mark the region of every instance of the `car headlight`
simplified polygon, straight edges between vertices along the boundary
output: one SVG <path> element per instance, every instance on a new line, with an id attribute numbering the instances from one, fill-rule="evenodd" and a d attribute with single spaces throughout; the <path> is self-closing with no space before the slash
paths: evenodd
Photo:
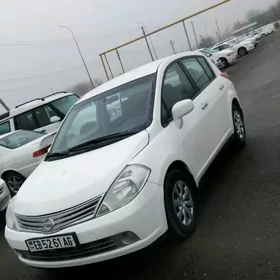
<path id="1" fill-rule="evenodd" d="M 13 203 L 14 197 L 10 202 L 7 208 L 6 213 L 6 224 L 9 229 L 18 231 L 18 228 L 14 212 L 13 211 Z"/>
<path id="2" fill-rule="evenodd" d="M 151 171 L 148 167 L 141 165 L 127 165 L 123 170 L 118 176 L 110 187 L 103 200 L 97 212 L 97 217 L 108 213 L 118 209 L 126 205 L 136 198 L 141 191 L 145 185 L 147 181 Z"/>

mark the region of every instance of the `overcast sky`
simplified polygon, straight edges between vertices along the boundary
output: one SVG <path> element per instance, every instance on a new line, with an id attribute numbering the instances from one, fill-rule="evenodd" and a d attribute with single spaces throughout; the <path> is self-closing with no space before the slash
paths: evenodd
<path id="1" fill-rule="evenodd" d="M 38 96 L 46 95 L 54 91 L 62 90 L 78 82 L 88 79 L 70 33 L 67 29 L 59 28 L 58 25 L 66 25 L 72 28 L 78 40 L 92 77 L 105 79 L 98 54 L 124 42 L 135 38 L 141 35 L 140 22 L 145 23 L 150 32 L 154 30 L 209 6 L 219 2 L 219 0 L 140 0 L 44 0 L 2 0 L 0 6 L 1 13 L 0 22 L 0 30 L 1 34 L 0 45 L 1 64 L 0 73 L 0 97 L 11 106 Z M 237 19 L 243 19 L 247 11 L 251 9 L 265 9 L 276 0 L 232 0 L 231 2 L 197 17 L 193 19 L 198 35 L 215 35 L 215 20 L 218 20 L 222 32 Z M 157 34 L 152 37 L 158 56 L 162 57 L 173 53 L 169 41 L 174 40 L 176 51 L 182 51 L 187 49 L 187 43 L 181 24 Z M 141 64 L 149 62 L 149 56 L 145 45 L 142 41 L 119 50 L 126 70 L 131 69 Z M 114 74 L 119 74 L 121 71 L 115 52 L 108 55 Z M 190 20 L 187 24 L 193 46 L 195 43 L 191 30 Z"/>

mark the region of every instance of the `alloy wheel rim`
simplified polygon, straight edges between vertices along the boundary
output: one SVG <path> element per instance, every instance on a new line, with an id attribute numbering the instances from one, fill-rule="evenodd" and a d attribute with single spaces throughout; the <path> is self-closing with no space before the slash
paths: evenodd
<path id="1" fill-rule="evenodd" d="M 13 176 L 7 181 L 9 182 L 7 182 L 10 189 L 14 194 L 16 194 L 21 186 L 23 182 L 22 181 L 19 177 L 15 176 Z"/>
<path id="2" fill-rule="evenodd" d="M 236 132 L 238 136 L 241 140 L 243 140 L 245 136 L 245 130 L 242 118 L 239 112 L 238 111 L 234 111 L 234 123 L 236 130 Z"/>
<path id="3" fill-rule="evenodd" d="M 191 223 L 193 219 L 194 209 L 194 205 L 192 197 L 190 190 L 186 184 L 186 183 L 180 180 L 175 183 L 173 189 L 172 196 L 173 206 L 177 217 L 180 222 L 183 226 L 189 226 Z"/>

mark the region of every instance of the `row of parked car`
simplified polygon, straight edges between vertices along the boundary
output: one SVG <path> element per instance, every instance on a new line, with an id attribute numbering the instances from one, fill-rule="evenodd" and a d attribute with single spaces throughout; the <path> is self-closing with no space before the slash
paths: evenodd
<path id="1" fill-rule="evenodd" d="M 209 58 L 210 58 L 212 62 L 216 64 L 216 65 L 220 70 L 232 64 L 236 61 L 238 57 L 241 57 L 256 49 L 258 45 L 262 38 L 271 34 L 276 31 L 276 30 L 273 24 L 270 24 L 266 26 L 256 30 L 249 34 L 237 37 L 232 37 L 222 41 L 216 44 L 211 48 L 205 48 L 198 50 L 201 52 Z"/>
<path id="2" fill-rule="evenodd" d="M 72 93 L 62 92 L 57 93 L 43 97 L 38 98 L 19 105 L 0 116 L 0 211 L 6 208 L 11 196 L 15 195 L 25 180 L 44 159 L 53 140 L 60 123 L 64 118 L 67 113 L 72 106 L 80 97 Z"/>

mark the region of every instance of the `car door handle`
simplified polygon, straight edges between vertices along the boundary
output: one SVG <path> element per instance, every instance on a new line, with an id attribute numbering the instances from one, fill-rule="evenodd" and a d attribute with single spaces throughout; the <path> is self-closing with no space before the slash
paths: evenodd
<path id="1" fill-rule="evenodd" d="M 224 89 L 224 85 L 220 85 L 220 90 Z"/>
<path id="2" fill-rule="evenodd" d="M 201 102 L 201 107 L 203 111 L 208 105 L 208 103 L 207 102 L 203 102 L 202 104 Z"/>

